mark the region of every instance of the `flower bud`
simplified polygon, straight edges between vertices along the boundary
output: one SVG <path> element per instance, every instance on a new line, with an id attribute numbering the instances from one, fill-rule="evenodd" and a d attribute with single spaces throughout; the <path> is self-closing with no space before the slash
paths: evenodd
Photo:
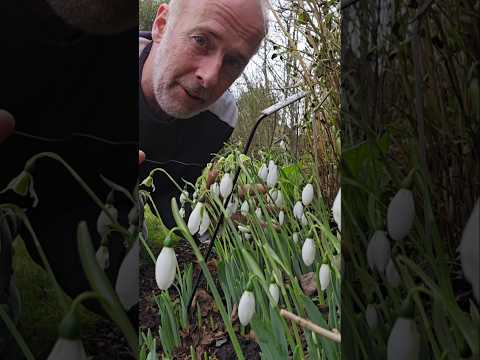
<path id="1" fill-rule="evenodd" d="M 283 194 L 279 189 L 277 196 L 277 198 L 275 200 L 275 204 L 278 208 L 282 208 L 284 205 L 284 199 Z"/>
<path id="2" fill-rule="evenodd" d="M 255 298 L 253 292 L 248 290 L 245 290 L 240 299 L 238 309 L 238 316 L 240 321 L 243 326 L 245 326 L 249 324 L 255 312 Z"/>
<path id="3" fill-rule="evenodd" d="M 275 306 L 277 305 L 279 301 L 280 293 L 279 288 L 277 284 L 272 282 L 269 286 L 269 292 L 273 299 L 272 305 Z"/>
<path id="4" fill-rule="evenodd" d="M 139 259 L 140 253 L 139 242 L 138 238 L 133 244 L 131 248 L 123 260 L 118 273 L 115 286 L 115 290 L 125 310 L 127 311 L 137 303 L 139 299 Z"/>
<path id="5" fill-rule="evenodd" d="M 390 258 L 391 250 L 389 241 L 384 231 L 376 231 L 369 242 L 367 249 L 367 257 L 368 263 L 371 269 L 376 270 L 383 274 Z"/>
<path id="6" fill-rule="evenodd" d="M 220 184 L 220 193 L 223 199 L 227 198 L 230 194 L 232 192 L 233 184 L 232 178 L 230 174 L 229 173 L 225 173 L 222 178 Z"/>
<path id="7" fill-rule="evenodd" d="M 268 169 L 268 173 L 266 183 L 267 181 L 267 185 L 269 188 L 273 188 L 276 184 L 278 179 L 278 171 L 277 167 L 273 161 L 270 161 Z"/>
<path id="8" fill-rule="evenodd" d="M 319 271 L 319 280 L 321 288 L 321 292 L 325 290 L 329 287 L 331 279 L 331 272 L 330 267 L 326 264 L 322 264 Z"/>
<path id="9" fill-rule="evenodd" d="M 309 266 L 313 264 L 315 257 L 316 248 L 315 245 L 314 240 L 310 238 L 307 238 L 304 243 L 302 247 L 302 259 L 306 266 Z"/>
<path id="10" fill-rule="evenodd" d="M 302 192 L 302 202 L 304 206 L 308 206 L 313 200 L 314 192 L 313 185 L 309 183 L 304 188 Z"/>
<path id="11" fill-rule="evenodd" d="M 301 201 L 297 201 L 294 206 L 293 211 L 294 216 L 300 221 L 303 215 L 303 206 Z"/>
<path id="12" fill-rule="evenodd" d="M 305 213 L 303 213 L 301 219 L 301 223 L 303 226 L 307 226 L 308 225 L 308 221 L 306 217 Z"/>
<path id="13" fill-rule="evenodd" d="M 255 213 L 258 219 L 261 220 L 262 218 L 262 213 L 261 208 L 257 207 L 255 211 Z"/>
<path id="14" fill-rule="evenodd" d="M 243 216 L 246 216 L 248 214 L 249 210 L 249 205 L 247 201 L 246 199 L 245 202 L 244 200 L 241 206 L 241 212 Z"/>
<path id="15" fill-rule="evenodd" d="M 283 211 L 280 211 L 278 216 L 279 224 L 279 225 L 283 225 L 284 223 L 284 221 L 285 215 Z"/>
<path id="16" fill-rule="evenodd" d="M 480 217 L 479 209 L 480 205 L 480 201 L 478 199 L 463 231 L 461 243 L 458 249 L 463 272 L 466 279 L 472 284 L 473 292 L 475 299 L 480 303 L 480 265 L 479 261 L 480 251 L 480 229 L 479 225 Z"/>
<path id="17" fill-rule="evenodd" d="M 101 238 L 104 238 L 109 230 L 110 226 L 114 223 L 113 222 L 110 218 L 107 213 L 108 212 L 113 218 L 116 221 L 118 217 L 118 212 L 116 208 L 112 205 L 108 204 L 106 205 L 105 205 L 107 212 L 102 210 L 97 220 L 97 231 Z"/>
<path id="18" fill-rule="evenodd" d="M 210 220 L 209 215 L 206 209 L 204 208 L 203 214 L 202 217 L 202 221 L 199 228 L 199 235 L 201 236 L 207 231 L 210 224 Z"/>
<path id="19" fill-rule="evenodd" d="M 376 309 L 373 304 L 368 304 L 366 309 L 365 316 L 368 326 L 373 330 L 377 328 L 378 324 L 378 313 Z"/>
<path id="20" fill-rule="evenodd" d="M 390 286 L 395 288 L 399 286 L 401 281 L 401 279 L 396 267 L 394 263 L 391 258 L 390 259 L 387 265 L 385 272 L 387 282 Z"/>
<path id="21" fill-rule="evenodd" d="M 97 262 L 102 269 L 103 270 L 107 269 L 109 266 L 109 251 L 107 246 L 103 245 L 101 245 L 98 249 L 96 253 L 96 258 Z"/>
<path id="22" fill-rule="evenodd" d="M 387 345 L 387 360 L 394 360 L 407 359 L 415 360 L 419 359 L 420 343 L 420 338 L 416 324 L 413 319 L 403 318 L 401 317 L 396 320 L 389 337 Z"/>
<path id="23" fill-rule="evenodd" d="M 183 190 L 180 196 L 180 201 L 181 205 L 184 205 L 185 203 L 188 199 L 189 194 L 188 193 L 185 189 L 184 192 Z"/>
<path id="24" fill-rule="evenodd" d="M 202 219 L 201 215 L 201 211 L 203 207 L 203 203 L 199 202 L 197 202 L 194 209 L 190 215 L 188 221 L 187 226 L 191 234 L 193 235 L 198 232 Z"/>
<path id="25" fill-rule="evenodd" d="M 157 285 L 161 290 L 167 290 L 172 284 L 175 278 L 177 264 L 177 260 L 174 249 L 172 247 L 164 246 L 161 251 L 156 261 L 155 270 L 155 277 Z"/>
<path id="26" fill-rule="evenodd" d="M 265 182 L 267 181 L 268 172 L 268 168 L 267 168 L 266 164 L 262 164 L 258 172 L 258 176 Z"/>
<path id="27" fill-rule="evenodd" d="M 296 232 L 292 234 L 292 238 L 295 244 L 296 243 L 299 241 L 299 234 Z"/>
<path id="28" fill-rule="evenodd" d="M 334 220 L 336 223 L 340 231 L 341 231 L 341 188 L 340 188 L 337 194 L 332 207 L 332 212 Z"/>
<path id="29" fill-rule="evenodd" d="M 407 236 L 411 229 L 412 228 L 415 215 L 415 209 L 413 195 L 411 191 L 406 189 L 400 189 L 391 201 L 387 210 L 387 226 L 390 237 L 395 240 L 400 240 Z"/>
<path id="30" fill-rule="evenodd" d="M 210 189 L 209 189 L 213 197 L 219 197 L 220 193 L 220 185 L 217 183 L 215 182 L 210 185 Z"/>

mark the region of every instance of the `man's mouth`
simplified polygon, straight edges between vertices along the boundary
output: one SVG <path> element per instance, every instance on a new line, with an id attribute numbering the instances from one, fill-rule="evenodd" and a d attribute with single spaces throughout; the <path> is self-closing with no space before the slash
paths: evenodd
<path id="1" fill-rule="evenodd" d="M 185 92 L 189 97 L 196 101 L 201 102 L 205 102 L 205 99 L 199 95 L 189 90 L 181 85 L 180 86 Z"/>

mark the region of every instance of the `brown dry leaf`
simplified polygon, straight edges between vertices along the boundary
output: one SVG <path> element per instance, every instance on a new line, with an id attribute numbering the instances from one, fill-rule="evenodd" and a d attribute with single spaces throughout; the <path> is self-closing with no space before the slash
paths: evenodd
<path id="1" fill-rule="evenodd" d="M 301 287 L 305 294 L 305 295 L 309 296 L 313 296 L 317 291 L 316 283 L 315 278 L 315 274 L 314 272 L 310 272 L 305 274 L 300 277 L 300 281 Z"/>
<path id="2" fill-rule="evenodd" d="M 242 186 L 241 186 L 239 190 L 239 196 L 243 201 L 247 193 L 251 195 L 253 195 L 256 193 L 260 193 L 264 194 L 267 192 L 267 188 L 265 185 L 261 184 L 246 184 Z"/>
<path id="3" fill-rule="evenodd" d="M 257 342 L 258 344 L 258 338 L 256 336 L 255 332 L 252 330 L 251 329 L 249 333 L 245 335 L 245 338 L 251 341 Z"/>
<path id="4" fill-rule="evenodd" d="M 213 307 L 213 298 L 203 289 L 198 289 L 193 302 L 192 303 L 192 307 L 195 302 L 195 307 L 198 301 L 199 307 L 200 305 L 201 313 L 202 317 L 203 317 L 207 316 L 212 309 Z"/>
<path id="5" fill-rule="evenodd" d="M 233 322 L 237 321 L 238 317 L 238 305 L 236 302 L 233 307 L 231 317 L 231 321 Z"/>
<path id="6" fill-rule="evenodd" d="M 215 169 L 210 171 L 209 171 L 207 179 L 207 181 L 206 186 L 208 190 L 210 187 L 215 181 L 219 174 L 219 171 Z"/>
<path id="7" fill-rule="evenodd" d="M 209 270 L 209 271 L 213 273 L 217 271 L 217 263 L 216 259 L 212 259 L 207 262 L 207 266 Z"/>
<path id="8" fill-rule="evenodd" d="M 201 345 L 208 345 L 212 343 L 215 339 L 213 337 L 211 333 L 205 333 L 202 338 L 200 342 Z"/>

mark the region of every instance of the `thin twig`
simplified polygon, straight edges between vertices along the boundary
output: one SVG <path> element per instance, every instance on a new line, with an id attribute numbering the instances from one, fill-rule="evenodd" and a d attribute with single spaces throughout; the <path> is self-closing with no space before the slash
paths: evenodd
<path id="1" fill-rule="evenodd" d="M 337 331 L 331 331 L 323 328 L 306 319 L 300 317 L 284 309 L 280 309 L 280 314 L 281 316 L 298 324 L 302 327 L 307 329 L 313 332 L 338 343 L 341 343 L 341 334 Z"/>

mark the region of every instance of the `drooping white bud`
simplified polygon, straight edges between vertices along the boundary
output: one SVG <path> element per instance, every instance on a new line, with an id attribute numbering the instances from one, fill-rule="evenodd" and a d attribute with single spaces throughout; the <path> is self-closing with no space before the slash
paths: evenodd
<path id="1" fill-rule="evenodd" d="M 292 238 L 295 244 L 299 241 L 299 234 L 296 232 L 292 234 Z"/>
<path id="2" fill-rule="evenodd" d="M 313 201 L 314 193 L 313 185 L 309 183 L 304 188 L 302 192 L 302 202 L 304 206 L 307 206 Z"/>
<path id="3" fill-rule="evenodd" d="M 190 215 L 189 217 L 187 226 L 191 234 L 193 235 L 198 232 L 202 219 L 201 214 L 203 206 L 203 203 L 199 202 L 197 202 L 194 209 Z"/>
<path id="4" fill-rule="evenodd" d="M 167 290 L 172 284 L 175 278 L 177 264 L 177 260 L 174 249 L 170 247 L 164 246 L 161 251 L 156 261 L 155 272 L 155 277 L 157 285 L 161 290 Z"/>
<path id="5" fill-rule="evenodd" d="M 253 292 L 246 290 L 242 295 L 239 302 L 238 311 L 238 316 L 240 321 L 243 326 L 245 326 L 249 324 L 255 312 L 255 298 Z"/>
<path id="6" fill-rule="evenodd" d="M 269 292 L 272 297 L 274 301 L 273 301 L 272 305 L 275 306 L 278 304 L 280 295 L 280 291 L 278 285 L 275 283 L 271 283 L 269 286 Z"/>
<path id="7" fill-rule="evenodd" d="M 207 231 L 210 224 L 210 217 L 205 207 L 204 209 L 202 219 L 199 229 L 199 235 L 201 236 Z"/>
<path id="8" fill-rule="evenodd" d="M 332 207 L 332 212 L 334 220 L 336 223 L 340 231 L 341 231 L 341 188 L 340 188 L 337 194 Z"/>
<path id="9" fill-rule="evenodd" d="M 458 249 L 463 272 L 466 279 L 472 284 L 473 294 L 478 303 L 480 301 L 480 264 L 479 260 L 480 254 L 480 225 L 479 227 L 480 215 L 479 211 L 480 203 L 478 199 L 464 229 L 461 242 Z"/>
<path id="10" fill-rule="evenodd" d="M 275 204 L 278 208 L 282 208 L 284 205 L 284 199 L 283 194 L 279 189 L 277 196 L 276 201 L 275 199 Z"/>
<path id="11" fill-rule="evenodd" d="M 273 188 L 276 184 L 278 179 L 278 171 L 277 167 L 273 161 L 271 161 L 269 162 L 267 179 L 266 181 L 269 188 Z"/>
<path id="12" fill-rule="evenodd" d="M 109 266 L 109 251 L 107 246 L 103 245 L 101 245 L 98 249 L 96 253 L 96 258 L 97 262 L 102 269 L 103 270 L 107 269 Z"/>
<path id="13" fill-rule="evenodd" d="M 297 201 L 294 206 L 293 211 L 294 216 L 300 221 L 303 215 L 303 206 L 301 201 Z"/>
<path id="14" fill-rule="evenodd" d="M 279 225 L 283 225 L 284 223 L 284 221 L 285 215 L 283 211 L 280 211 L 278 216 L 279 224 Z"/>
<path id="15" fill-rule="evenodd" d="M 181 205 L 184 205 L 187 200 L 189 195 L 187 191 L 183 190 L 180 196 L 180 201 Z"/>
<path id="16" fill-rule="evenodd" d="M 105 237 L 105 236 L 109 230 L 109 228 L 113 223 L 113 222 L 108 215 L 106 211 L 102 210 L 97 220 L 97 231 L 101 238 Z M 116 208 L 112 205 L 110 204 L 106 204 L 105 207 L 109 214 L 110 214 L 116 222 L 118 218 L 118 212 Z"/>
<path id="17" fill-rule="evenodd" d="M 266 164 L 262 164 L 258 172 L 258 176 L 265 182 L 267 181 L 268 172 L 268 168 L 267 168 Z"/>
<path id="18" fill-rule="evenodd" d="M 368 304 L 366 310 L 365 315 L 368 326 L 373 330 L 377 328 L 378 324 L 378 314 L 376 309 L 373 304 Z"/>
<path id="19" fill-rule="evenodd" d="M 400 189 L 391 201 L 387 210 L 387 226 L 390 237 L 395 240 L 400 240 L 406 237 L 410 231 L 413 225 L 415 214 L 415 209 L 413 195 L 411 191 L 406 189 Z"/>
<path id="20" fill-rule="evenodd" d="M 394 263 L 391 258 L 390 259 L 387 265 L 385 272 L 387 282 L 391 287 L 395 288 L 399 286 L 401 281 L 401 279 L 396 267 Z"/>
<path id="21" fill-rule="evenodd" d="M 115 290 L 125 310 L 127 311 L 137 303 L 139 299 L 139 261 L 140 251 L 138 237 L 123 260 L 118 273 L 115 286 Z"/>
<path id="22" fill-rule="evenodd" d="M 319 280 L 321 288 L 321 292 L 325 290 L 329 287 L 331 278 L 331 272 L 330 267 L 326 264 L 322 264 L 319 271 Z"/>
<path id="23" fill-rule="evenodd" d="M 314 240 L 310 238 L 307 238 L 304 243 L 302 247 L 302 259 L 306 266 L 309 266 L 313 264 L 315 257 L 316 248 L 315 245 Z"/>
<path id="24" fill-rule="evenodd" d="M 231 176 L 229 173 L 225 173 L 222 178 L 220 184 L 220 193 L 223 199 L 227 198 L 230 194 L 232 191 L 233 185 L 233 181 Z"/>
<path id="25" fill-rule="evenodd" d="M 402 360 L 404 359 L 415 360 L 419 359 L 420 345 L 420 337 L 417 328 L 416 323 L 411 319 L 401 317 L 396 320 L 389 337 L 387 345 L 387 360 Z"/>
<path id="26" fill-rule="evenodd" d="M 241 213 L 244 217 L 245 216 L 248 214 L 249 210 L 249 205 L 247 201 L 246 199 L 245 202 L 244 200 L 241 206 Z"/>
<path id="27" fill-rule="evenodd" d="M 378 230 L 373 235 L 369 242 L 367 249 L 367 260 L 370 268 L 379 272 L 383 274 L 390 258 L 391 250 L 390 243 L 387 237 L 385 232 Z"/>
<path id="28" fill-rule="evenodd" d="M 62 360 L 66 359 L 73 360 L 88 360 L 82 341 L 78 339 L 73 340 L 60 337 L 56 342 L 47 360 Z"/>
<path id="29" fill-rule="evenodd" d="M 305 213 L 303 213 L 301 219 L 301 224 L 304 226 L 308 225 L 308 221 L 306 217 Z"/>
<path id="30" fill-rule="evenodd" d="M 220 194 L 220 185 L 216 182 L 215 182 L 210 185 L 210 191 L 213 196 L 218 198 Z"/>
<path id="31" fill-rule="evenodd" d="M 255 213 L 258 219 L 261 220 L 262 218 L 262 213 L 261 208 L 259 208 L 257 207 L 255 211 Z"/>
<path id="32" fill-rule="evenodd" d="M 238 205 L 238 199 L 236 195 L 234 195 L 231 197 L 226 209 L 227 216 L 229 217 L 237 211 Z"/>

